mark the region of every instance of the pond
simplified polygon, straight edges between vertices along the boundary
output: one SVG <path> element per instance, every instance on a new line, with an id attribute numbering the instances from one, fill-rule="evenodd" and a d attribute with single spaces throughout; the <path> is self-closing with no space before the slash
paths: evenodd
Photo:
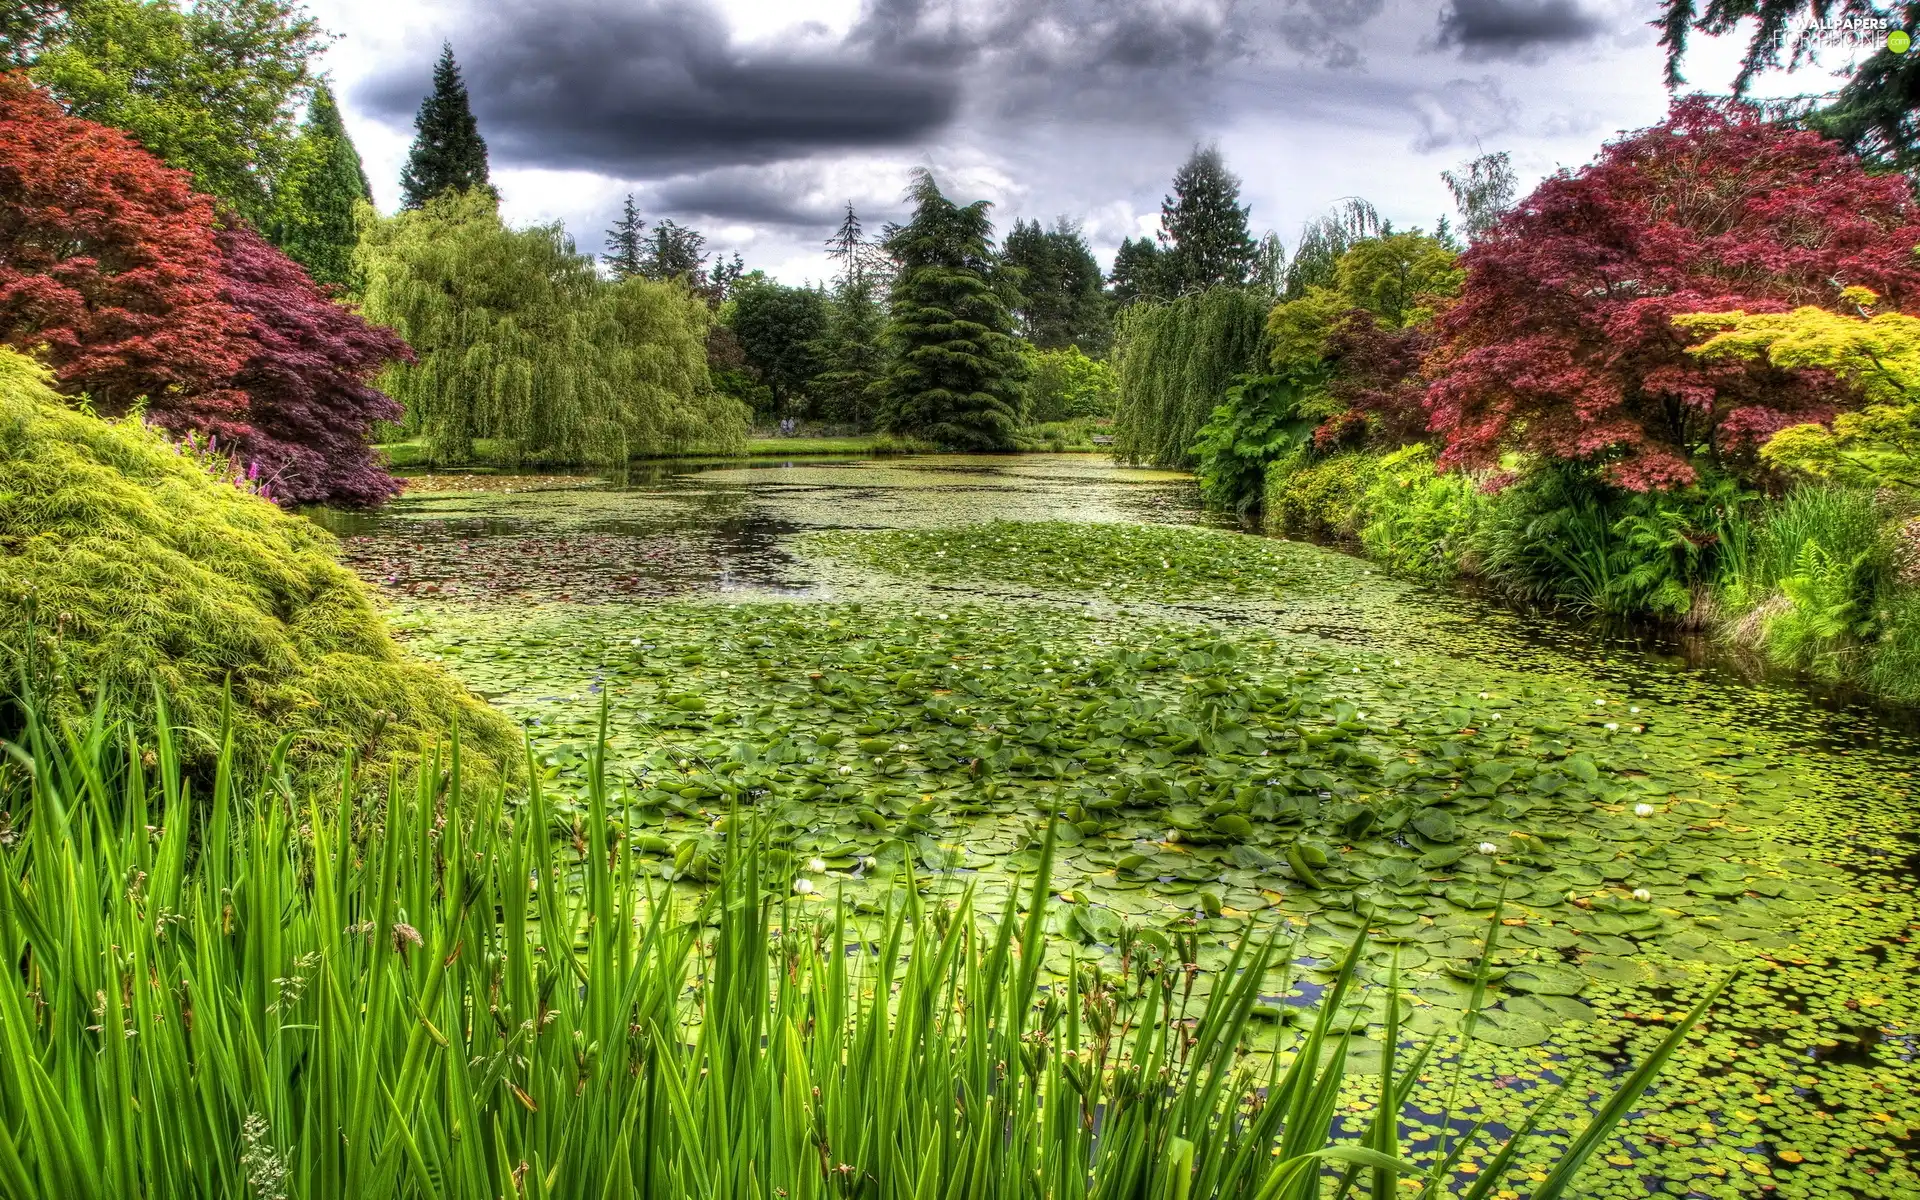
<path id="1" fill-rule="evenodd" d="M 602 702 L 611 710 L 611 772 L 664 877 L 697 883 L 729 811 L 749 807 L 777 822 L 818 903 L 877 908 L 907 882 L 936 897 L 971 885 L 994 908 L 1032 867 L 1049 820 L 1062 844 L 1051 971 L 1111 954 L 1125 936 L 1192 938 L 1204 969 L 1248 930 L 1283 929 L 1297 965 L 1266 1015 L 1284 1027 L 1358 929 L 1374 930 L 1367 991 L 1351 1023 L 1379 1025 L 1396 962 L 1408 1035 L 1443 1039 L 1414 1092 L 1416 1108 L 1504 1124 L 1564 1080 L 1568 1110 L 1603 1094 L 1708 988 L 1733 973 L 1726 995 L 1584 1183 L 1588 1196 L 1914 1197 L 1920 1113 L 1916 770 L 1920 745 L 1900 720 L 1782 679 L 1753 679 L 1693 652 L 1519 614 L 1473 595 L 1396 581 L 1338 550 L 1215 528 L 1189 479 L 1073 455 L 659 465 L 616 481 L 559 477 L 429 479 L 380 514 L 327 514 L 353 565 L 384 591 L 402 635 L 532 730 L 540 769 L 559 792 L 578 787 Z M 1494 1002 L 1464 1050 L 1456 1037 L 1490 930 Z M 1409 1123 L 1416 1148 L 1438 1130 Z"/>

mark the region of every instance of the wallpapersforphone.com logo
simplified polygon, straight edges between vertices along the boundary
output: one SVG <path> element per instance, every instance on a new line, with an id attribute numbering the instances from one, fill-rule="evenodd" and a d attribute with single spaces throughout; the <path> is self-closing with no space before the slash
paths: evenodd
<path id="1" fill-rule="evenodd" d="M 1888 17 L 1840 17 L 1802 21 L 1776 34 L 1774 39 L 1784 47 L 1790 44 L 1803 46 L 1809 42 L 1844 49 L 1878 49 L 1882 47 L 1896 55 L 1904 55 L 1911 49 L 1912 38 L 1909 32 L 1896 26 L 1894 20 Z"/>

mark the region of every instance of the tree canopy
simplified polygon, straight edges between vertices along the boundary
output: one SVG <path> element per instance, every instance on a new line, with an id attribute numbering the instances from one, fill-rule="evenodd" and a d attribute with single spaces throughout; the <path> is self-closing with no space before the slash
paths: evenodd
<path id="1" fill-rule="evenodd" d="M 894 353 L 883 386 L 882 426 L 891 432 L 922 438 L 956 449 L 991 450 L 1010 448 L 1021 407 L 1024 366 L 1007 307 L 990 279 L 992 229 L 986 200 L 960 206 L 943 195 L 931 172 L 919 170 L 909 194 L 916 207 L 911 221 L 891 232 L 886 244 L 898 268 L 892 288 L 887 336 Z"/>
<path id="2" fill-rule="evenodd" d="M 372 195 L 362 162 L 345 128 L 330 88 L 323 82 L 315 87 L 305 120 L 286 167 L 274 186 L 272 223 L 266 228 L 273 242 L 304 266 L 316 281 L 344 286 L 352 282 L 352 258 L 359 238 L 361 206 L 372 203 Z"/>
<path id="3" fill-rule="evenodd" d="M 416 136 L 402 174 L 403 207 L 417 209 L 446 192 L 480 191 L 492 196 L 487 147 L 471 109 L 468 93 L 450 44 L 444 44 L 433 73 L 432 89 L 421 104 L 415 119 Z"/>
<path id="4" fill-rule="evenodd" d="M 315 80 L 312 65 L 326 40 L 315 22 L 290 0 L 199 0 L 186 6 L 171 0 L 90 0 L 65 7 L 57 20 L 35 23 L 31 9 L 17 18 L 26 34 L 13 53 L 29 55 L 32 77 L 59 97 L 69 114 L 126 130 L 148 151 L 192 174 L 197 188 L 221 198 L 249 219 L 266 226 L 272 219 L 271 187 L 296 151 L 296 113 Z"/>
<path id="5" fill-rule="evenodd" d="M 746 359 L 769 390 L 774 415 L 784 415 L 805 396 L 807 383 L 823 369 L 821 341 L 828 333 L 829 317 L 827 299 L 815 289 L 791 287 L 766 280 L 737 289 L 730 303 L 729 323 Z"/>
<path id="6" fill-rule="evenodd" d="M 1119 394 L 1114 426 L 1115 453 L 1126 461 L 1172 467 L 1190 466 L 1198 433 L 1237 376 L 1258 370 L 1267 305 L 1263 296 L 1248 288 L 1219 287 L 1162 302 L 1137 303 L 1124 310 L 1117 322 L 1114 358 Z"/>
<path id="7" fill-rule="evenodd" d="M 1435 377 L 1426 397 L 1432 429 L 1444 437 L 1443 466 L 1488 466 L 1512 448 L 1594 465 L 1616 484 L 1635 490 L 1685 485 L 1697 477 L 1693 457 L 1738 455 L 1789 425 L 1828 418 L 1843 398 L 1830 383 L 1761 363 L 1701 359 L 1690 354 L 1673 318 L 1701 311 L 1779 312 L 1805 305 L 1833 308 L 1847 285 L 1868 287 L 1897 307 L 1920 298 L 1914 247 L 1920 243 L 1920 211 L 1904 178 L 1868 175 L 1859 161 L 1819 135 L 1771 123 L 1751 104 L 1695 98 L 1676 103 L 1666 122 L 1611 142 L 1592 165 L 1548 179 L 1461 258 L 1468 275 L 1460 298 L 1435 320 L 1442 344 L 1428 364 Z"/>
<path id="8" fill-rule="evenodd" d="M 1173 192 L 1163 199 L 1159 237 L 1165 255 L 1160 274 L 1160 294 L 1170 297 L 1223 285 L 1235 286 L 1247 283 L 1256 263 L 1258 246 L 1248 229 L 1248 207 L 1239 204 L 1240 179 L 1229 171 L 1217 146 L 1197 147 L 1173 177 Z"/>
<path id="9" fill-rule="evenodd" d="M 1102 273 L 1078 225 L 1062 217 L 1049 230 L 1032 221 L 1016 221 L 1002 244 L 1001 263 L 1012 270 L 1018 298 L 1013 308 L 1021 334 L 1035 346 L 1045 349 L 1062 349 L 1073 345 L 1097 355 L 1104 352 L 1111 339 L 1110 303 L 1102 288 Z"/>
<path id="10" fill-rule="evenodd" d="M 1840 20 L 1882 20 L 1910 34 L 1920 27 L 1920 0 L 1890 5 L 1866 0 L 1710 0 L 1704 6 L 1696 0 L 1663 0 L 1660 18 L 1668 84 L 1676 88 L 1686 81 L 1680 68 L 1693 33 L 1724 37 L 1751 21 L 1751 33 L 1732 87 L 1743 96 L 1754 78 L 1768 68 L 1798 66 L 1815 59 L 1821 47 L 1822 23 Z M 1828 103 L 1804 106 L 1807 125 L 1834 138 L 1869 163 L 1905 171 L 1920 169 L 1920 52 L 1897 53 L 1885 45 L 1857 60 L 1847 82 Z"/>
<path id="11" fill-rule="evenodd" d="M 436 461 L 468 462 L 482 439 L 494 461 L 623 462 L 631 457 L 689 448 L 729 449 L 744 437 L 746 413 L 736 401 L 713 394 L 706 366 L 707 308 L 685 289 L 638 278 L 613 283 L 599 277 L 589 256 L 578 254 L 558 225 L 513 229 L 501 223 L 491 198 L 477 191 L 444 195 L 371 227 L 360 251 L 368 316 L 399 329 L 419 354 L 417 365 L 394 368 L 386 379 L 405 408 L 404 431 L 428 438 Z"/>

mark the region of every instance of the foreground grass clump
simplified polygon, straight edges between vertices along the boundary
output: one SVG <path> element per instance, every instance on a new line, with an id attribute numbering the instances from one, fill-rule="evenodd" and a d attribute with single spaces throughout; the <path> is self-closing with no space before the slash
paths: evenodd
<path id="1" fill-rule="evenodd" d="M 0 351 L 0 678 L 10 683 L 31 672 L 42 693 L 89 705 L 103 692 L 134 700 L 164 687 L 182 724 L 214 728 L 230 683 L 238 752 L 244 761 L 263 762 L 284 733 L 296 735 L 290 751 L 296 763 L 349 750 L 376 757 L 417 748 L 458 726 L 475 750 L 511 760 L 512 729 L 438 668 L 404 658 L 358 579 L 338 563 L 330 534 L 214 477 L 137 422 L 111 422 L 68 408 L 48 389 L 37 366 L 11 351 Z M 0 708 L 0 737 L 13 720 Z"/>
<path id="2" fill-rule="evenodd" d="M 1097 590 L 1119 598 L 1191 598 L 1274 594 L 1304 580 L 1299 547 L 1234 534 L 1169 526 L 1041 521 L 996 521 L 941 529 L 885 531 L 838 531 L 813 535 L 806 544 L 832 556 L 898 574 L 940 582 L 989 579 L 1054 590 Z"/>
<path id="3" fill-rule="evenodd" d="M 1454 1174 L 1475 1125 L 1425 1165 L 1400 1157 L 1398 1119 L 1432 1043 L 1401 1056 L 1394 1016 L 1372 1106 L 1341 1102 L 1350 1035 L 1333 1018 L 1361 978 L 1356 943 L 1309 1028 L 1276 1047 L 1250 1024 L 1281 955 L 1274 937 L 1247 938 L 1202 1001 L 1179 942 L 1131 941 L 1121 970 L 1042 979 L 1053 839 L 1043 842 L 1030 888 L 991 919 L 962 894 L 951 905 L 927 906 L 909 885 L 884 919 L 863 924 L 845 906 L 803 916 L 791 860 L 744 830 L 726 842 L 713 890 L 697 895 L 665 886 L 611 800 L 597 756 L 585 805 L 569 822 L 534 787 L 523 807 L 465 789 L 458 757 L 419 771 L 357 838 L 353 802 L 294 804 L 275 786 L 244 793 L 223 770 L 207 796 L 191 796 L 164 722 L 151 770 L 139 745 L 103 726 L 58 735 L 30 720 L 31 799 L 13 798 L 25 828 L 0 854 L 0 951 L 21 967 L 0 977 L 0 1195 L 276 1197 L 1252 1197 L 1304 1200 L 1368 1179 L 1372 1196 L 1561 1196 L 1706 1007 L 1703 999 L 1545 1169 L 1515 1170 L 1531 1120 L 1481 1168 Z"/>

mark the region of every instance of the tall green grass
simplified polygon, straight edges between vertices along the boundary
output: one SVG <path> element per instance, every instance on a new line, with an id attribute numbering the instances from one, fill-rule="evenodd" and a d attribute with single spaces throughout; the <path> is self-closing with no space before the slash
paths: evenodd
<path id="1" fill-rule="evenodd" d="M 1686 1033 L 1681 1025 L 1537 1186 L 1511 1170 L 1511 1149 L 1474 1178 L 1403 1162 L 1395 1126 L 1426 1049 L 1403 1061 L 1394 1027 L 1372 1117 L 1335 1126 L 1350 1036 L 1331 1019 L 1356 988 L 1357 944 L 1312 1022 L 1282 1054 L 1256 1049 L 1249 1021 L 1285 951 L 1272 936 L 1244 941 L 1227 969 L 1196 990 L 1192 955 L 1133 942 L 1123 969 L 1043 978 L 1051 840 L 1027 892 L 993 913 L 923 902 L 909 884 L 886 919 L 866 925 L 843 905 L 816 916 L 797 911 L 785 854 L 736 826 L 710 891 L 673 893 L 642 855 L 595 762 L 584 804 L 566 812 L 534 784 L 522 803 L 467 788 L 457 748 L 372 812 L 355 811 L 351 784 L 332 800 L 297 797 L 271 772 L 245 787 L 226 738 L 210 789 L 194 794 L 164 714 L 158 744 L 142 748 L 105 719 L 56 731 L 35 717 L 0 780 L 13 820 L 0 860 L 0 1192 L 5 1197 L 692 1197 L 765 1198 L 1260 1197 L 1490 1195 L 1496 1185 L 1541 1200 L 1557 1198 Z"/>

